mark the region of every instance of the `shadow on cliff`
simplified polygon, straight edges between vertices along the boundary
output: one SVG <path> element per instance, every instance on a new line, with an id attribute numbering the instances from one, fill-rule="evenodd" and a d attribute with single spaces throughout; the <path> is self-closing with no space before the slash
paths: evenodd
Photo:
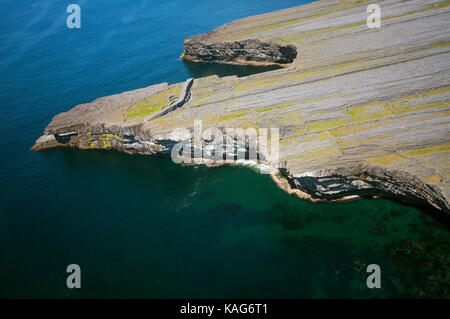
<path id="1" fill-rule="evenodd" d="M 216 62 L 201 62 L 183 61 L 183 63 L 186 67 L 193 78 L 199 78 L 214 75 L 221 77 L 230 76 L 235 75 L 239 77 L 249 76 L 249 75 L 271 71 L 283 68 L 276 65 L 267 66 L 263 66 L 241 65 L 224 63 Z"/>

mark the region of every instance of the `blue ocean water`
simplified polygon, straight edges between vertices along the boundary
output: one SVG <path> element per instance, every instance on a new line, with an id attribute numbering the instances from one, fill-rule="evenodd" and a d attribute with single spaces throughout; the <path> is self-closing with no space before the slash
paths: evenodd
<path id="1" fill-rule="evenodd" d="M 342 204 L 314 204 L 289 196 L 276 187 L 269 178 L 245 168 L 182 168 L 165 159 L 97 151 L 59 150 L 37 153 L 28 150 L 55 114 L 100 97 L 163 82 L 180 82 L 189 77 L 217 73 L 222 75 L 252 73 L 254 69 L 207 65 L 187 65 L 180 61 L 184 38 L 209 31 L 220 25 L 240 18 L 303 4 L 310 1 L 274 0 L 230 0 L 226 2 L 207 0 L 95 0 L 70 0 L 22 1 L 2 0 L 0 7 L 0 297 L 387 297 L 391 296 L 446 295 L 449 283 L 424 281 L 432 267 L 419 266 L 425 256 L 420 247 L 437 262 L 449 245 L 448 230 L 418 209 L 385 200 L 365 200 Z M 379 263 L 388 275 L 384 291 L 369 291 L 365 285 L 365 274 L 361 267 L 369 263 Z M 79 264 L 83 270 L 82 290 L 68 290 L 65 284 L 67 264 Z M 66 8 L 72 2 L 81 6 L 82 29 L 66 28 Z M 417 265 L 405 272 L 398 271 L 404 264 Z M 404 252 L 409 246 L 416 247 L 413 254 Z"/>

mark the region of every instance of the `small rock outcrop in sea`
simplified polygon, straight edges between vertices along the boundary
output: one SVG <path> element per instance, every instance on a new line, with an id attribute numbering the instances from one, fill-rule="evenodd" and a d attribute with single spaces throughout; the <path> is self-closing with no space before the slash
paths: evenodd
<path id="1" fill-rule="evenodd" d="M 262 42 L 256 39 L 252 39 L 240 41 L 228 42 L 222 42 L 207 44 L 201 42 L 202 37 L 195 37 L 195 36 L 185 40 L 183 58 L 184 60 L 205 61 L 211 61 L 234 62 L 252 64 L 283 64 L 292 63 L 297 56 L 296 46 L 290 45 L 283 46 L 273 42 Z"/>
<path id="2" fill-rule="evenodd" d="M 348 199 L 360 196 L 388 196 L 414 203 L 427 203 L 449 214 L 450 182 L 449 160 L 450 156 L 450 68 L 450 1 L 392 0 L 378 1 L 383 13 L 381 29 L 368 29 L 367 24 L 367 1 L 348 0 L 343 1 L 318 1 L 307 5 L 238 20 L 186 41 L 185 57 L 207 61 L 216 60 L 236 62 L 287 63 L 285 68 L 241 78 L 212 76 L 172 85 L 165 83 L 98 99 L 91 103 L 79 105 L 69 111 L 56 115 L 32 148 L 38 150 L 61 146 L 71 146 L 83 149 L 114 149 L 131 153 L 169 155 L 173 145 L 186 137 L 173 131 L 180 126 L 192 130 L 195 120 L 202 120 L 204 130 L 209 127 L 226 128 L 280 128 L 280 162 L 283 168 L 272 176 L 286 191 L 314 201 Z M 270 158 L 260 160 L 270 165 Z"/>

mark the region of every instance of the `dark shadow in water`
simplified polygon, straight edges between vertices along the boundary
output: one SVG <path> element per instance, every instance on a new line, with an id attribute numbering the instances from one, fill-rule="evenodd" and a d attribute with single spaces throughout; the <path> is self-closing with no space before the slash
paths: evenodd
<path id="1" fill-rule="evenodd" d="M 239 77 L 242 77 L 254 74 L 276 70 L 283 68 L 277 65 L 267 66 L 263 66 L 241 65 L 232 64 L 216 62 L 201 62 L 183 61 L 184 64 L 193 78 L 197 78 L 209 76 L 214 75 L 221 77 L 236 75 Z"/>

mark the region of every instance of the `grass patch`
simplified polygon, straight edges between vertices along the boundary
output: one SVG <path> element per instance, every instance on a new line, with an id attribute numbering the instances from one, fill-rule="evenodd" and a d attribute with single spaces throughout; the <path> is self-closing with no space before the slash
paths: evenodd
<path id="1" fill-rule="evenodd" d="M 308 130 L 312 132 L 324 130 L 341 126 L 347 124 L 347 120 L 342 118 L 341 119 L 321 120 L 307 123 Z"/>
<path id="2" fill-rule="evenodd" d="M 411 101 L 406 101 L 403 103 L 395 102 L 391 104 L 393 108 L 397 113 L 401 114 L 416 111 L 432 108 L 436 108 L 441 107 L 448 106 L 450 105 L 450 101 L 437 102 L 433 103 L 421 104 L 417 104 L 407 103 Z"/>
<path id="3" fill-rule="evenodd" d="M 169 105 L 168 98 L 171 96 L 175 96 L 178 98 L 181 92 L 182 87 L 181 85 L 171 86 L 168 90 L 166 90 L 158 93 L 148 98 L 138 102 L 136 105 L 129 109 L 125 116 L 126 119 L 129 120 L 146 117 L 163 109 Z"/>
<path id="4" fill-rule="evenodd" d="M 294 103 L 286 103 L 279 105 L 275 106 L 276 109 L 282 109 L 290 107 L 296 104 Z"/>
<path id="5" fill-rule="evenodd" d="M 233 119 L 241 117 L 245 115 L 247 115 L 251 113 L 253 113 L 247 110 L 237 110 L 239 111 L 235 111 L 227 115 L 224 115 L 220 116 L 220 121 L 224 121 Z"/>
<path id="6" fill-rule="evenodd" d="M 404 158 L 394 153 L 391 154 L 386 156 L 371 158 L 367 160 L 368 162 L 376 164 L 385 165 L 390 165 L 394 163 L 407 160 L 407 159 Z"/>
<path id="7" fill-rule="evenodd" d="M 350 118 L 350 123 L 358 123 L 381 118 L 385 117 L 389 117 L 394 115 L 390 109 L 383 103 L 379 102 L 375 102 L 367 105 L 358 106 L 350 107 L 348 109 L 348 114 Z"/>
<path id="8" fill-rule="evenodd" d="M 450 144 L 442 144 L 444 145 L 440 145 L 426 148 L 418 149 L 404 153 L 403 154 L 407 156 L 414 157 L 416 157 L 433 153 L 448 151 L 450 150 Z"/>
<path id="9" fill-rule="evenodd" d="M 435 95 L 442 94 L 450 92 L 450 87 L 447 87 L 443 88 L 426 92 L 419 94 L 420 97 L 426 97 Z"/>
<path id="10" fill-rule="evenodd" d="M 266 107 L 268 108 L 260 109 L 255 110 L 255 112 L 256 112 L 260 113 L 269 111 L 273 110 L 273 107 Z"/>

